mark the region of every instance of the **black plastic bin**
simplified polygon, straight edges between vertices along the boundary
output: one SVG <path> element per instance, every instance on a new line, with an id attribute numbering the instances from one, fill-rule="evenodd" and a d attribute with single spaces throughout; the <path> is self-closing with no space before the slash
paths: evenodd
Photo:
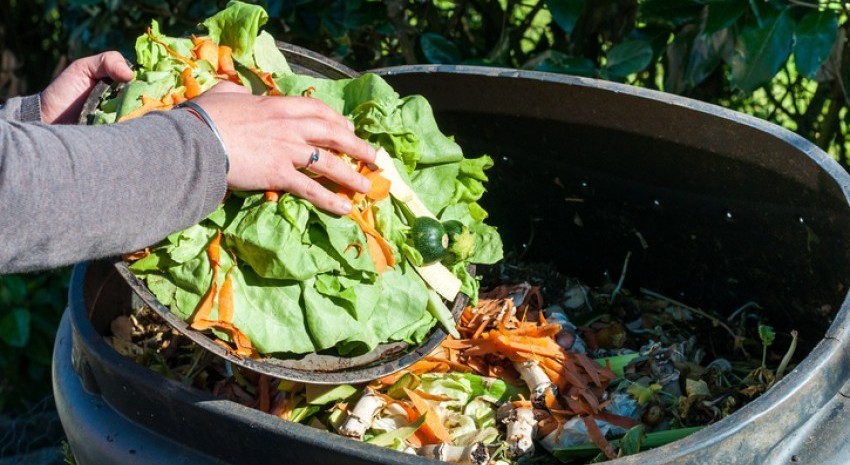
<path id="1" fill-rule="evenodd" d="M 646 287 L 706 307 L 732 310 L 752 299 L 773 313 L 780 329 L 796 328 L 814 350 L 773 389 L 731 416 L 679 442 L 609 463 L 616 464 L 717 464 L 847 463 L 850 452 L 848 381 L 850 377 L 847 292 L 850 273 L 850 177 L 822 151 L 795 134 L 760 120 L 683 98 L 607 82 L 549 74 L 448 66 L 415 66 L 378 70 L 401 94 L 423 93 L 434 107 L 442 130 L 455 136 L 468 154 L 490 153 L 496 160 L 484 205 L 503 234 L 507 248 L 525 252 L 525 259 L 555 262 L 564 273 L 597 283 L 606 271 L 618 276 L 626 252 L 632 252 L 626 288 Z M 118 355 L 102 339 L 112 318 L 133 308 L 130 292 L 107 261 L 80 265 L 74 271 L 69 309 L 63 321 L 54 352 L 54 382 L 58 410 L 79 464 L 218 463 L 250 465 L 274 463 L 403 464 L 426 463 L 424 459 L 362 444 L 223 401 L 164 378 Z"/>

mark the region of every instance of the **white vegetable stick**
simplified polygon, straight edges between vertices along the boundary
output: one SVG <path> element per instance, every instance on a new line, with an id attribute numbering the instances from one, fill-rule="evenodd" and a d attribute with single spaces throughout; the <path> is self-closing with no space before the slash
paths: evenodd
<path id="1" fill-rule="evenodd" d="M 484 444 L 479 443 L 473 444 L 465 447 L 452 445 L 443 443 L 443 444 L 428 445 L 424 446 L 417 451 L 418 455 L 450 463 L 456 463 L 466 465 L 483 465 L 488 463 L 490 458 L 489 452 Z"/>
<path id="2" fill-rule="evenodd" d="M 341 435 L 356 438 L 361 440 L 366 430 L 370 428 L 375 417 L 378 413 L 387 403 L 370 387 L 366 387 L 363 395 L 351 411 L 349 411 L 345 420 L 341 425 L 338 430 Z"/>
<path id="3" fill-rule="evenodd" d="M 448 301 L 454 301 L 460 291 L 461 286 L 461 282 L 450 270 L 440 263 L 437 262 L 432 264 L 423 266 L 414 266 L 414 268 L 424 281 L 442 297 Z"/>
<path id="4" fill-rule="evenodd" d="M 534 448 L 533 437 L 535 437 L 537 432 L 538 423 L 531 408 L 511 408 L 511 410 L 505 415 L 500 408 L 501 415 L 497 414 L 497 418 L 502 417 L 501 421 L 507 425 L 506 439 L 508 444 L 507 456 L 512 459 L 517 459 L 522 456 L 534 453 Z"/>
<path id="5" fill-rule="evenodd" d="M 545 407 L 545 397 L 547 392 L 551 392 L 557 397 L 557 387 L 554 385 L 536 360 L 527 360 L 523 362 L 514 362 L 514 367 L 528 386 L 531 393 L 531 400 L 535 407 L 541 408 Z"/>
<path id="6" fill-rule="evenodd" d="M 390 181 L 390 192 L 393 197 L 402 202 L 408 207 L 415 216 L 419 217 L 424 216 L 432 218 L 436 218 L 435 216 L 419 198 L 412 188 L 408 186 L 396 168 L 392 159 L 388 153 L 382 148 L 377 151 L 375 163 L 379 168 L 383 170 L 382 176 Z"/>
<path id="7" fill-rule="evenodd" d="M 396 168 L 390 155 L 383 149 L 379 149 L 376 156 L 375 165 L 383 171 L 382 175 L 390 181 L 390 193 L 397 200 L 405 204 L 416 217 L 426 216 L 432 218 L 436 218 L 403 179 Z M 449 301 L 453 301 L 461 289 L 461 281 L 445 266 L 438 262 L 432 264 L 414 268 L 424 281 L 442 297 Z"/>

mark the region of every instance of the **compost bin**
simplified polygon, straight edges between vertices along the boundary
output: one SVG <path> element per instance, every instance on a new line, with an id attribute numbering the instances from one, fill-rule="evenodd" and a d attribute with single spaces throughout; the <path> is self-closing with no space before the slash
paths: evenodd
<path id="1" fill-rule="evenodd" d="M 801 362 L 775 387 L 734 414 L 677 443 L 610 462 L 614 464 L 757 463 L 843 463 L 847 454 L 845 393 L 850 372 L 846 275 L 850 272 L 850 207 L 847 174 L 819 148 L 790 132 L 757 119 L 684 98 L 592 79 L 499 69 L 452 66 L 411 66 L 376 70 L 401 94 L 423 93 L 433 106 L 442 131 L 454 135 L 467 154 L 489 153 L 496 159 L 484 204 L 509 249 L 527 260 L 553 263 L 560 269 L 591 284 L 620 271 L 625 254 L 633 254 L 624 286 L 655 289 L 682 300 L 731 311 L 752 300 L 773 314 L 779 330 L 797 329 L 810 352 L 797 357 Z M 424 459 L 350 440 L 248 409 L 163 377 L 119 355 L 103 340 L 114 317 L 131 312 L 136 300 L 109 260 L 77 265 L 74 271 L 69 306 L 61 326 L 54 351 L 54 384 L 57 406 L 78 464 L 218 463 L 251 465 L 282 461 L 297 463 L 427 463 Z M 335 78 L 352 74 L 351 70 L 289 46 L 284 50 L 297 69 Z"/>

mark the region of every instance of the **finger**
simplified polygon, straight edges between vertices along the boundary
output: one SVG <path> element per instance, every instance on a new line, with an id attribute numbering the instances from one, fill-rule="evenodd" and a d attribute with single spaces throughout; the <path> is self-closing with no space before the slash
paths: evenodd
<path id="1" fill-rule="evenodd" d="M 347 118 L 320 100 L 313 98 L 305 97 L 289 96 L 287 97 L 270 97 L 271 102 L 276 105 L 279 112 L 278 116 L 288 118 L 296 118 L 317 119 L 324 120 L 330 123 L 337 124 L 353 132 L 354 128 L 353 123 Z"/>
<path id="2" fill-rule="evenodd" d="M 95 79 L 109 78 L 115 81 L 122 82 L 133 80 L 134 74 L 124 57 L 118 51 L 109 51 L 84 59 L 87 60 L 85 70 L 89 76 Z"/>
<path id="3" fill-rule="evenodd" d="M 317 207 L 332 213 L 343 215 L 349 213 L 352 207 L 350 202 L 333 193 L 314 180 L 292 168 L 283 172 L 284 178 L 280 188 L 286 191 L 296 195 L 312 203 Z"/>
<path id="4" fill-rule="evenodd" d="M 361 139 L 352 131 L 345 129 L 341 129 L 339 126 L 320 119 L 313 119 L 300 122 L 304 141 L 311 145 L 323 147 L 340 153 L 344 153 L 363 161 L 370 163 L 374 161 L 376 152 L 374 148 L 365 141 Z"/>
<path id="5" fill-rule="evenodd" d="M 207 91 L 207 93 L 212 94 L 225 93 L 229 93 L 250 94 L 250 90 L 245 87 L 230 81 L 221 80 L 217 84 Z"/>
<path id="6" fill-rule="evenodd" d="M 371 186 L 371 182 L 365 177 L 358 173 L 336 155 L 326 150 L 307 146 L 303 150 L 306 155 L 303 159 L 305 163 L 297 165 L 309 170 L 310 172 L 321 175 L 335 182 L 341 186 L 352 190 L 364 193 L 368 192 Z"/>

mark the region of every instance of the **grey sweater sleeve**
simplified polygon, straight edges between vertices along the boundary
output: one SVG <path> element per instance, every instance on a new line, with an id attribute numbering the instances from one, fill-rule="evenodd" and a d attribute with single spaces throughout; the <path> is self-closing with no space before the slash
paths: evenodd
<path id="1" fill-rule="evenodd" d="M 0 274 L 56 267 L 76 262 L 134 251 L 153 244 L 173 232 L 194 225 L 214 210 L 223 198 L 226 190 L 225 155 L 223 148 L 206 125 L 187 111 L 158 112 L 123 123 L 101 126 L 52 126 L 0 120 Z M 24 112 L 7 104 L 7 119 L 19 119 Z"/>
<path id="2" fill-rule="evenodd" d="M 33 95 L 31 96 L 10 98 L 6 103 L 0 106 L 0 119 L 28 122 L 41 122 L 40 95 Z"/>

